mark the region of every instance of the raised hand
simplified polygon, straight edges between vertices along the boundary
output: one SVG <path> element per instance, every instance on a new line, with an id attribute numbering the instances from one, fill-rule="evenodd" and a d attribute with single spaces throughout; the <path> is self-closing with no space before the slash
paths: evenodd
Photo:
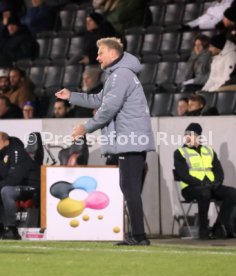
<path id="1" fill-rule="evenodd" d="M 73 140 L 76 140 L 80 137 L 85 135 L 86 134 L 86 130 L 83 124 L 79 125 L 79 126 L 74 128 L 72 133 L 71 135 Z"/>

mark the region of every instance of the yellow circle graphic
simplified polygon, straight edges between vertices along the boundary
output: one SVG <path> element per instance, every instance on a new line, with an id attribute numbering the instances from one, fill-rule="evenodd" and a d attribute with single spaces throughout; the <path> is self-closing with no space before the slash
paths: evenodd
<path id="1" fill-rule="evenodd" d="M 71 220 L 70 222 L 70 226 L 75 228 L 79 226 L 79 224 L 80 224 L 78 220 Z"/>
<path id="2" fill-rule="evenodd" d="M 83 211 L 85 207 L 85 205 L 83 201 L 80 201 L 74 200 L 68 197 L 68 198 L 63 199 L 58 203 L 57 208 L 58 212 L 63 216 L 69 218 L 71 218 L 79 216 Z"/>
<path id="3" fill-rule="evenodd" d="M 113 228 L 113 232 L 115 233 L 119 233 L 120 232 L 120 228 L 117 226 Z"/>

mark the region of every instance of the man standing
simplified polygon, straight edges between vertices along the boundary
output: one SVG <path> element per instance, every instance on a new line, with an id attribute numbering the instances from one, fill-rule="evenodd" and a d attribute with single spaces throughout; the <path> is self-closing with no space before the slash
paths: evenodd
<path id="1" fill-rule="evenodd" d="M 183 147 L 177 149 L 174 153 L 174 163 L 176 174 L 181 181 L 182 196 L 188 201 L 197 200 L 198 205 L 199 223 L 199 239 L 209 239 L 208 218 L 208 212 L 211 199 L 221 200 L 222 202 L 219 214 L 213 229 L 215 231 L 223 224 L 226 226 L 229 222 L 231 212 L 236 203 L 236 190 L 235 188 L 222 185 L 224 178 L 224 173 L 220 162 L 214 150 L 209 146 L 204 146 L 200 144 L 200 136 L 202 133 L 202 127 L 197 123 L 192 123 L 185 129 L 185 143 Z"/>
<path id="2" fill-rule="evenodd" d="M 141 66 L 137 58 L 128 53 L 123 52 L 123 46 L 119 39 L 115 38 L 105 38 L 97 41 L 98 51 L 98 55 L 97 59 L 101 67 L 105 71 L 106 77 L 104 87 L 102 91 L 98 94 L 76 93 L 63 89 L 55 94 L 56 96 L 63 99 L 69 99 L 70 103 L 93 109 L 98 109 L 93 118 L 75 128 L 72 134 L 73 138 L 90 133 L 98 129 L 102 128 L 102 133 L 107 139 L 107 143 L 103 146 L 102 151 L 103 155 L 114 154 L 119 154 L 120 182 L 121 189 L 127 202 L 130 217 L 132 232 L 132 236 L 116 244 L 119 245 L 149 245 L 150 241 L 146 237 L 144 229 L 143 214 L 143 210 L 141 196 L 142 180 L 146 156 L 146 152 L 155 150 L 154 139 L 152 131 L 148 105 L 141 85 L 136 75 L 140 71 Z"/>

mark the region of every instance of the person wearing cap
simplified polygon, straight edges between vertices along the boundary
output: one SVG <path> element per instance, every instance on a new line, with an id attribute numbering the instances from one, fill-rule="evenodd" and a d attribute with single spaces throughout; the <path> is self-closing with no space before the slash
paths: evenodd
<path id="1" fill-rule="evenodd" d="M 222 86 L 230 79 L 230 75 L 233 71 L 235 67 L 236 61 L 236 45 L 232 42 L 226 39 L 225 35 L 220 34 L 212 37 L 210 43 L 209 51 L 210 51 L 213 57 L 211 65 L 210 73 L 209 77 L 207 81 L 201 90 L 206 91 L 212 92 L 217 91 Z"/>
<path id="2" fill-rule="evenodd" d="M 201 140 L 202 128 L 200 124 L 196 123 L 190 123 L 185 130 L 184 136 L 185 142 L 183 146 L 177 149 L 174 153 L 174 165 L 176 174 L 180 180 L 181 190 L 183 197 L 188 201 L 196 200 L 198 204 L 199 230 L 199 239 L 209 239 L 208 216 L 209 205 L 212 199 L 214 199 L 222 201 L 220 211 L 213 228 L 214 232 L 223 224 L 226 226 L 229 219 L 229 215 L 236 204 L 236 188 L 225 186 L 223 185 L 224 177 L 224 173 L 220 162 L 213 148 L 209 146 L 201 144 Z"/>
<path id="3" fill-rule="evenodd" d="M 4 94 L 8 92 L 10 89 L 9 73 L 9 70 L 7 69 L 0 69 L 0 94 Z"/>
<path id="4" fill-rule="evenodd" d="M 23 118 L 26 119 L 30 119 L 34 118 L 35 109 L 33 103 L 30 101 L 28 101 L 24 103 L 22 111 L 23 113 Z"/>
<path id="5" fill-rule="evenodd" d="M 11 64 L 21 59 L 34 59 L 38 56 L 39 52 L 39 46 L 36 40 L 27 28 L 21 25 L 19 18 L 15 16 L 11 16 L 8 20 L 7 31 L 8 29 L 8 36 L 1 40 L 0 55 L 0 67 L 6 67 L 6 60 L 5 62 L 6 57 L 9 59 Z"/>
<path id="6" fill-rule="evenodd" d="M 224 13 L 224 16 L 222 22 L 223 28 L 224 26 L 223 32 L 225 32 L 227 36 L 227 38 L 236 44 L 236 8 L 235 6 L 231 6 L 231 7 L 227 9 Z"/>

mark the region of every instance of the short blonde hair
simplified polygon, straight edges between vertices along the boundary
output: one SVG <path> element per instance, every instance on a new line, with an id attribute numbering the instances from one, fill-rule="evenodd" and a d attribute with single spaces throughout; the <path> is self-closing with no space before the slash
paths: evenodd
<path id="1" fill-rule="evenodd" d="M 114 37 L 106 37 L 108 38 L 103 38 L 98 40 L 97 43 L 97 45 L 98 49 L 101 45 L 105 45 L 110 49 L 114 49 L 120 56 L 123 52 L 123 42 L 122 44 L 121 39 Z"/>

